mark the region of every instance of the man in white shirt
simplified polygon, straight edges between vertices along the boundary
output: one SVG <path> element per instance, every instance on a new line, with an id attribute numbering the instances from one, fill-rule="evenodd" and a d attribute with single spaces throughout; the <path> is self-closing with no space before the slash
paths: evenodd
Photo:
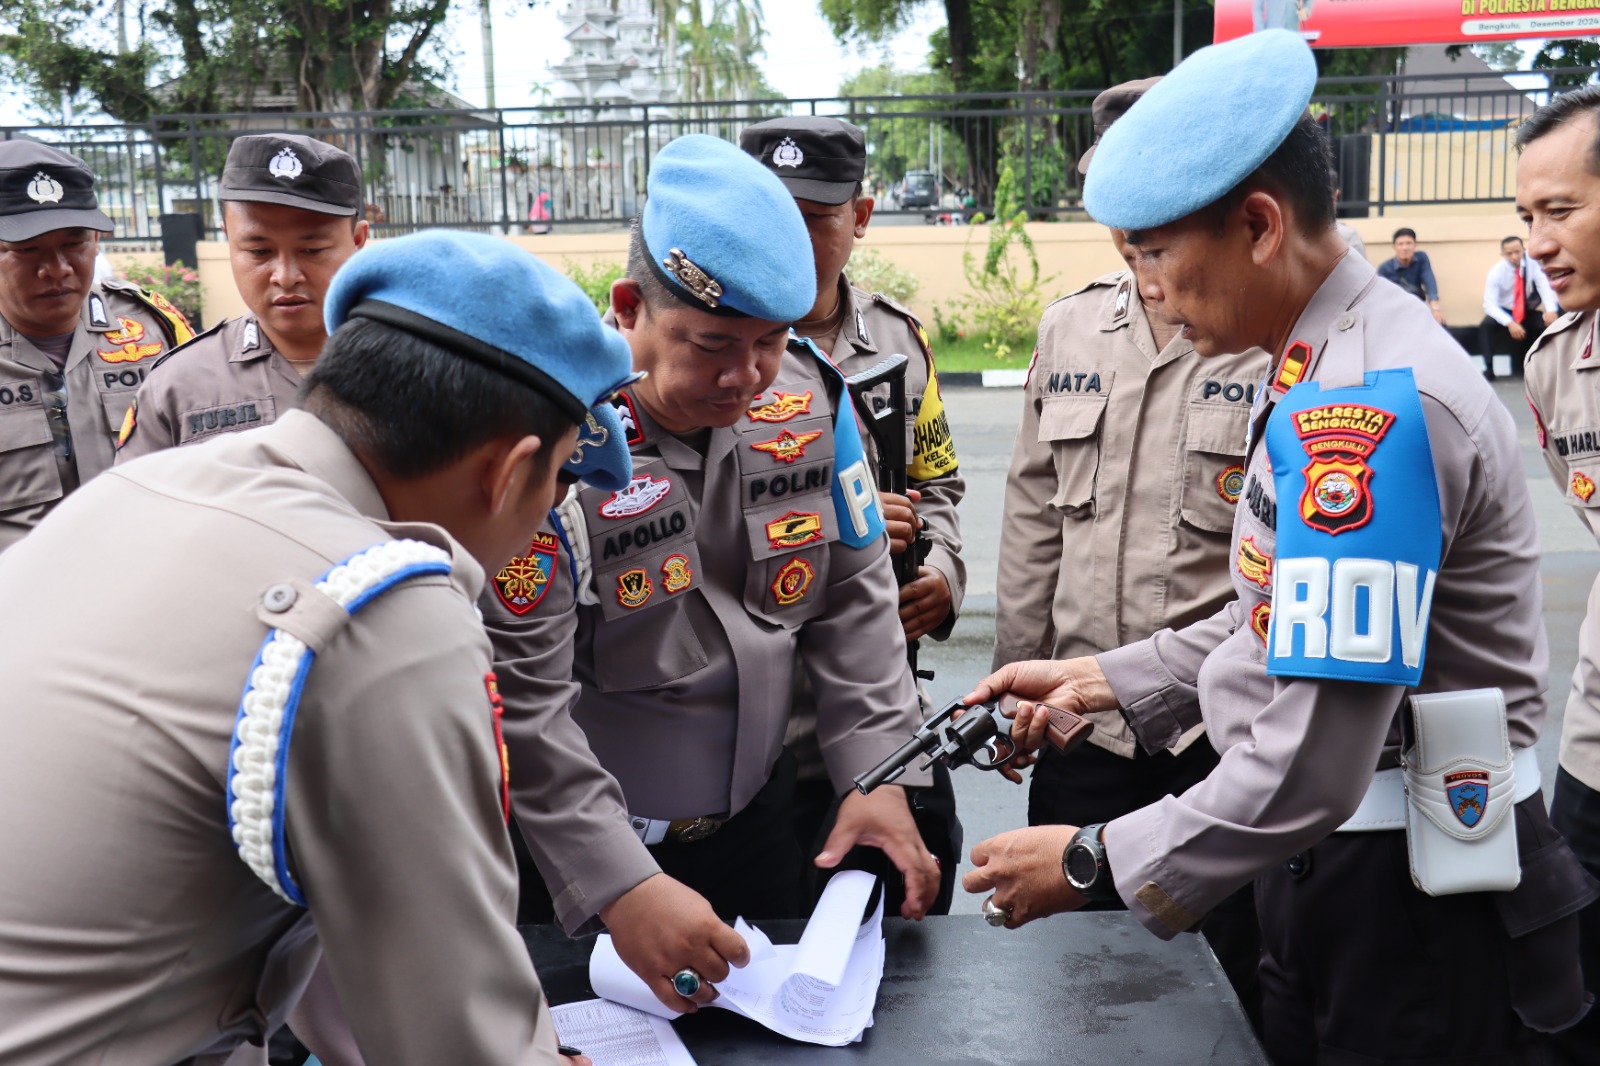
<path id="1" fill-rule="evenodd" d="M 1560 315 L 1556 298 L 1544 273 L 1537 262 L 1525 256 L 1523 240 L 1511 235 L 1501 242 L 1502 258 L 1491 267 L 1486 278 L 1483 301 L 1485 315 L 1479 326 L 1480 350 L 1485 360 L 1487 378 L 1494 379 L 1493 354 L 1498 351 L 1510 353 L 1513 374 L 1521 374 L 1525 355 L 1544 328 Z"/>

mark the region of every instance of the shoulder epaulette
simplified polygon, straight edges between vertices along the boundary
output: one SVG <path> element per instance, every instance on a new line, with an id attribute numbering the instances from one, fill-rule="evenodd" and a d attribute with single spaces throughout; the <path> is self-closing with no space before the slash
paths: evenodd
<path id="1" fill-rule="evenodd" d="M 184 314 L 159 293 L 149 291 L 138 285 L 123 279 L 110 278 L 101 283 L 101 287 L 136 300 L 142 304 L 155 316 L 170 344 L 181 345 L 195 338 L 195 332 Z"/>
<path id="2" fill-rule="evenodd" d="M 179 353 L 187 350 L 200 341 L 218 334 L 232 320 L 224 319 L 223 321 L 199 334 L 192 336 L 187 340 L 174 346 L 160 356 L 149 368 L 152 372 Z"/>
<path id="3" fill-rule="evenodd" d="M 1113 272 L 1094 278 L 1079 288 L 1058 297 L 1050 302 L 1047 307 L 1084 294 L 1096 289 L 1114 287 L 1121 284 L 1125 277 L 1130 275 L 1127 270 Z"/>

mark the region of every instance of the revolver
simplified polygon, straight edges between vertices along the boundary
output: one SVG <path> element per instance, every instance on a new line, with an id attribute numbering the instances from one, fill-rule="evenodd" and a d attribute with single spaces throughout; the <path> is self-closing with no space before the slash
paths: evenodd
<path id="1" fill-rule="evenodd" d="M 1001 703 L 1014 707 L 1015 699 L 1008 696 L 996 703 L 967 706 L 955 699 L 921 725 L 911 739 L 879 765 L 853 779 L 856 788 L 863 794 L 897 779 L 914 760 L 925 757 L 924 771 L 937 762 L 952 770 L 967 764 L 989 772 L 1007 766 L 1018 752 L 1010 733 L 1010 723 L 1001 713 Z M 1093 723 L 1073 712 L 1040 703 L 1035 705 L 1049 713 L 1045 735 L 1053 747 L 1063 754 L 1079 746 L 1093 731 Z"/>

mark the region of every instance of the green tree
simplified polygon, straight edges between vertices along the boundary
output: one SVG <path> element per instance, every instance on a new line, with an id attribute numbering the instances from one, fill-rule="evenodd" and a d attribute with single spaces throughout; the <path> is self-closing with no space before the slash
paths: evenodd
<path id="1" fill-rule="evenodd" d="M 438 74 L 444 60 L 434 35 L 446 17 L 449 0 L 172 0 L 139 13 L 137 41 L 129 47 L 122 32 L 122 5 L 114 0 L 0 0 L 0 70 L 47 112 L 93 110 L 120 121 L 138 122 L 159 111 L 204 113 L 247 107 L 256 90 L 291 88 L 303 110 L 374 110 L 393 104 L 411 79 Z"/>
<path id="2" fill-rule="evenodd" d="M 1581 39 L 1561 39 L 1547 41 L 1531 61 L 1531 68 L 1537 70 L 1549 70 L 1574 67 L 1600 67 L 1600 41 L 1591 38 Z M 1550 75 L 1552 87 L 1561 90 L 1568 90 L 1585 85 L 1593 80 L 1592 74 L 1582 71 L 1574 73 Z"/>

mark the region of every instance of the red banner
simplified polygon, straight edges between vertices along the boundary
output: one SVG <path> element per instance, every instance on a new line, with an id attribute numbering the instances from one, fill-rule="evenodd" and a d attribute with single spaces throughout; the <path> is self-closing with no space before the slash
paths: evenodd
<path id="1" fill-rule="evenodd" d="M 1600 0 L 1215 0 L 1215 40 L 1220 42 L 1266 28 L 1284 28 L 1300 33 L 1314 47 L 1365 47 L 1461 43 L 1524 38 L 1574 37 L 1600 34 Z"/>

